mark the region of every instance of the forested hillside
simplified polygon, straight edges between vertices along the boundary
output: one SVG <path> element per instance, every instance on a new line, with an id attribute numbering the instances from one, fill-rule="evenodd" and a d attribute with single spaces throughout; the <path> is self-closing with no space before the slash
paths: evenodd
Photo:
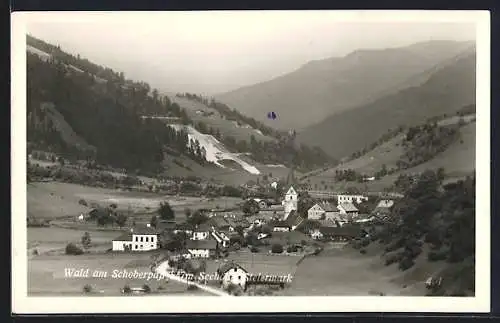
<path id="1" fill-rule="evenodd" d="M 184 128 L 167 127 L 165 118 L 175 119 L 179 123 L 195 127 L 200 133 L 213 135 L 231 151 L 244 154 L 261 164 L 281 164 L 306 169 L 313 169 L 333 161 L 321 150 L 304 146 L 293 146 L 284 134 L 243 115 L 216 101 L 207 102 L 202 98 L 188 93 L 188 99 L 202 102 L 230 119 L 247 124 L 272 140 L 265 142 L 253 136 L 237 139 L 221 129 L 209 127 L 203 120 L 194 121 L 184 109 L 156 89 L 152 89 L 148 83 L 133 81 L 125 78 L 124 74 L 95 64 L 83 58 L 66 53 L 57 47 L 27 35 L 27 43 L 30 48 L 27 53 L 27 107 L 29 147 L 59 153 L 70 159 L 87 159 L 101 164 L 133 171 L 152 174 L 164 171 L 166 154 L 174 156 L 183 155 L 203 166 L 207 164 L 205 148 L 196 140 L 191 140 Z"/>
<path id="2" fill-rule="evenodd" d="M 27 52 L 27 92 L 28 138 L 34 148 L 47 149 L 66 154 L 68 158 L 91 158 L 102 164 L 133 170 L 137 169 L 152 172 L 161 170 L 164 147 L 169 147 L 202 161 L 202 152 L 193 150 L 189 144 L 187 133 L 177 132 L 165 126 L 162 121 L 151 119 L 140 119 L 141 115 L 159 113 L 180 118 L 186 123 L 190 122 L 185 113 L 177 104 L 171 103 L 168 97 L 159 95 L 158 90 L 152 90 L 147 83 L 125 80 L 123 73 L 118 73 L 65 53 L 56 47 L 28 37 L 28 44 L 41 47 L 51 55 L 50 59 L 45 60 L 35 54 Z M 76 149 L 64 141 L 42 108 L 47 103 L 52 104 L 77 134 L 97 149 L 95 152 Z"/>

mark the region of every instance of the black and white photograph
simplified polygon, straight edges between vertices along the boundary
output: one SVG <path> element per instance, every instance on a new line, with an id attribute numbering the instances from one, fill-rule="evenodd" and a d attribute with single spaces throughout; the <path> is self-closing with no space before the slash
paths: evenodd
<path id="1" fill-rule="evenodd" d="M 258 312 L 441 311 L 490 311 L 490 37 L 489 12 L 473 11 L 322 11 L 26 12 L 12 14 L 12 279 L 13 310 L 21 313 Z"/>

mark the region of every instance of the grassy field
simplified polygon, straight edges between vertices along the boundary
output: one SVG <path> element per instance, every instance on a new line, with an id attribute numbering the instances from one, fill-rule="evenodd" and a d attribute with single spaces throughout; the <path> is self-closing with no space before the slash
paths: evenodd
<path id="1" fill-rule="evenodd" d="M 402 173 L 414 173 L 421 172 L 427 169 L 433 169 L 444 168 L 448 179 L 460 178 L 466 175 L 473 173 L 475 169 L 475 126 L 474 116 L 467 116 L 462 119 L 472 122 L 460 128 L 460 139 L 450 145 L 444 152 L 440 153 L 430 160 L 415 167 L 386 176 L 379 180 L 363 183 L 339 181 L 335 181 L 335 170 L 351 168 L 361 173 L 372 174 L 376 171 L 380 170 L 384 163 L 388 169 L 395 166 L 396 162 L 403 153 L 403 149 L 401 144 L 402 135 L 392 139 L 364 155 L 358 158 L 305 179 L 306 182 L 310 184 L 313 189 L 322 190 L 344 191 L 348 188 L 353 187 L 366 191 L 381 191 L 392 185 L 397 178 Z M 455 116 L 441 121 L 442 125 L 447 125 L 455 123 L 459 121 L 459 117 Z"/>
<path id="2" fill-rule="evenodd" d="M 83 293 L 83 287 L 89 283 L 94 291 L 91 295 L 110 296 L 117 296 L 122 295 L 120 291 L 126 284 L 133 288 L 147 284 L 153 292 L 149 295 L 179 294 L 184 295 L 193 294 L 193 291 L 187 291 L 186 285 L 171 281 L 142 278 L 113 278 L 113 270 L 132 272 L 135 270 L 146 273 L 150 272 L 150 253 L 137 253 L 131 254 L 124 253 L 120 254 L 87 254 L 78 256 L 56 255 L 40 255 L 28 260 L 28 294 L 32 296 L 77 296 L 89 295 Z M 90 274 L 88 278 L 65 277 L 65 268 L 88 269 Z M 96 270 L 107 273 L 107 277 L 92 277 L 92 273 Z M 203 291 L 195 291 L 196 295 L 204 295 Z M 161 285 L 164 290 L 157 290 Z"/>
<path id="3" fill-rule="evenodd" d="M 103 206 L 108 206 L 113 203 L 117 203 L 117 209 L 120 211 L 142 214 L 152 212 L 159 207 L 160 202 L 168 201 L 176 213 L 182 220 L 184 208 L 188 207 L 193 208 L 214 208 L 217 206 L 231 207 L 242 201 L 238 198 L 222 197 L 212 199 L 197 197 L 169 196 L 146 192 L 126 191 L 91 187 L 75 184 L 56 182 L 44 182 L 42 183 L 31 183 L 27 185 L 28 211 L 35 216 L 41 218 L 76 217 L 82 212 L 90 210 L 90 207 L 85 207 L 77 203 L 83 198 L 89 205 L 95 204 Z"/>
<path id="4" fill-rule="evenodd" d="M 382 294 L 388 296 L 422 296 L 426 295 L 425 281 L 428 277 L 440 271 L 445 266 L 444 262 L 428 262 L 424 253 L 416 259 L 416 265 L 404 272 L 398 269 L 396 263 L 386 267 L 380 257 L 381 249 L 377 244 L 372 244 L 367 249 L 368 253 L 363 255 L 348 246 L 344 248 L 331 248 L 318 255 L 305 258 L 298 267 L 292 284 L 287 288 L 274 294 L 286 296 L 374 296 Z"/>

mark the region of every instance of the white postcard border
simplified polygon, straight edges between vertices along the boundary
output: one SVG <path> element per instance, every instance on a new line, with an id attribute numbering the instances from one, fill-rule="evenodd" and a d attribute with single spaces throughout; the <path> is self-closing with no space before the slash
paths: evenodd
<path id="1" fill-rule="evenodd" d="M 27 283 L 26 176 L 26 24 L 34 22 L 48 22 L 93 21 L 97 19 L 123 20 L 124 16 L 147 21 L 153 15 L 161 15 L 165 12 L 56 12 L 16 12 L 12 14 L 11 47 L 11 75 L 12 93 L 11 114 L 12 216 L 12 312 L 18 314 L 79 313 L 151 313 L 258 312 L 481 312 L 490 312 L 490 15 L 489 11 L 331 11 L 332 19 L 344 21 L 439 22 L 468 22 L 476 24 L 477 40 L 477 74 L 476 164 L 477 169 L 476 182 L 476 296 L 472 298 L 454 297 L 373 297 L 369 296 L 327 297 L 305 296 L 281 297 L 226 297 L 222 302 L 219 297 L 205 296 L 160 296 L 156 302 L 151 297 L 27 297 Z M 203 14 L 236 14 L 231 11 L 219 12 L 177 12 L 168 14 L 184 15 Z M 287 11 L 287 14 L 313 14 L 318 11 Z M 239 12 L 237 14 L 253 14 L 250 12 Z M 254 14 L 264 14 L 268 12 L 254 12 Z"/>

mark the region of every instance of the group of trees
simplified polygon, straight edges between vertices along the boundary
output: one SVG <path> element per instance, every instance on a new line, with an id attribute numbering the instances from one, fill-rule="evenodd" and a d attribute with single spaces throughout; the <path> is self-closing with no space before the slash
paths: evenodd
<path id="1" fill-rule="evenodd" d="M 407 131 L 405 140 L 403 142 L 403 147 L 406 149 L 404 154 L 397 163 L 397 167 L 400 169 L 406 169 L 425 162 L 431 159 L 439 153 L 443 151 L 458 138 L 460 125 L 438 126 L 437 123 L 428 123 L 421 126 L 411 127 Z"/>
<path id="2" fill-rule="evenodd" d="M 118 212 L 116 206 L 117 205 L 113 205 L 105 208 L 100 207 L 95 209 L 89 213 L 90 220 L 96 221 L 97 225 L 102 226 L 112 225 L 117 224 L 120 228 L 124 227 L 127 222 L 128 218 L 123 212 Z"/>
<path id="3" fill-rule="evenodd" d="M 386 245 L 386 265 L 399 261 L 400 268 L 404 270 L 414 265 L 414 258 L 420 254 L 423 241 L 430 244 L 431 250 L 428 255 L 429 261 L 445 260 L 451 263 L 474 263 L 475 247 L 475 176 L 454 183 L 443 185 L 444 174 L 442 169 L 435 171 L 428 170 L 411 180 L 405 181 L 401 179 L 399 184 L 404 192 L 404 197 L 396 202 L 391 213 L 390 221 L 383 224 L 382 230 L 371 232 L 373 241 L 378 240 Z M 470 271 L 473 270 L 474 266 L 465 266 L 463 277 L 473 277 Z M 473 289 L 473 279 L 468 279 L 463 286 L 467 289 Z"/>

